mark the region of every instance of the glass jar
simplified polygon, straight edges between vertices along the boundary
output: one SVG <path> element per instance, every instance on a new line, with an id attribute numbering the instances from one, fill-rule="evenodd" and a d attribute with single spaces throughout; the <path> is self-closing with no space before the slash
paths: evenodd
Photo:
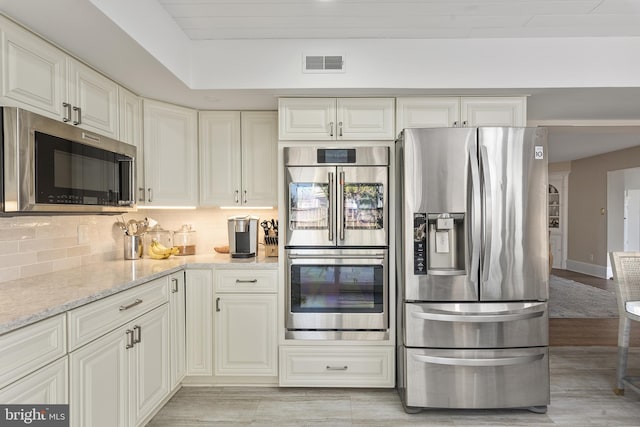
<path id="1" fill-rule="evenodd" d="M 196 252 L 196 231 L 191 228 L 193 227 L 189 224 L 184 224 L 186 225 L 182 225 L 181 229 L 174 232 L 174 246 L 178 248 L 178 255 L 194 255 Z"/>
<path id="2" fill-rule="evenodd" d="M 146 250 L 152 241 L 154 240 L 168 248 L 171 248 L 173 245 L 172 232 L 168 230 L 164 230 L 159 224 L 157 224 L 151 228 L 146 231 L 144 238 L 144 246 Z"/>

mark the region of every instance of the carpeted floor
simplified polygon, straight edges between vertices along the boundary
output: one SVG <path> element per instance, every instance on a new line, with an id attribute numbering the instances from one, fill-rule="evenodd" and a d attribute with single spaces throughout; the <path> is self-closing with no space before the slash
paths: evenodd
<path id="1" fill-rule="evenodd" d="M 618 317 L 618 312 L 615 294 L 612 292 L 552 275 L 551 274 L 549 284 L 550 291 L 549 306 L 549 318 L 607 318 Z"/>

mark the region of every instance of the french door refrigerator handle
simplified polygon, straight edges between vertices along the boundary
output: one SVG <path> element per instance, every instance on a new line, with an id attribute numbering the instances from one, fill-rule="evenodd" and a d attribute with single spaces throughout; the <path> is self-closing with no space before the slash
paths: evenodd
<path id="1" fill-rule="evenodd" d="M 328 240 L 333 242 L 334 238 L 334 225 L 332 208 L 335 201 L 334 173 L 329 171 L 328 175 L 329 187 L 329 201 L 328 224 Z"/>
<path id="2" fill-rule="evenodd" d="M 481 208 L 481 188 L 479 167 L 476 147 L 474 143 L 469 151 L 469 158 L 472 182 L 471 219 L 471 240 L 472 250 L 470 274 L 474 281 L 477 276 L 480 261 L 481 243 L 481 222 L 480 218 Z"/>
<path id="3" fill-rule="evenodd" d="M 508 366 L 532 363 L 543 358 L 544 354 L 543 353 L 534 355 L 497 358 L 454 358 L 433 356 L 421 355 L 413 355 L 413 358 L 420 362 L 443 365 L 480 367 L 485 366 L 491 367 L 494 366 Z"/>
<path id="4" fill-rule="evenodd" d="M 484 203 L 485 205 L 483 210 L 484 218 L 484 251 L 483 274 L 483 280 L 488 281 L 489 265 L 491 257 L 492 235 L 492 214 L 491 210 L 492 200 L 492 191 L 491 178 L 489 168 L 489 164 L 490 164 L 486 147 L 480 145 L 480 155 L 484 184 Z"/>
<path id="5" fill-rule="evenodd" d="M 496 313 L 480 314 L 464 314 L 466 313 L 455 314 L 447 312 L 442 313 L 424 312 L 412 312 L 410 316 L 423 320 L 429 320 L 451 322 L 485 323 L 509 322 L 510 321 L 524 320 L 543 316 L 543 311 L 538 311 L 536 312 L 517 313 L 507 314 Z"/>
<path id="6" fill-rule="evenodd" d="M 343 242 L 345 238 L 344 217 L 344 192 L 345 172 L 341 171 L 339 175 L 339 189 L 337 205 L 337 216 L 339 232 L 339 239 Z"/>

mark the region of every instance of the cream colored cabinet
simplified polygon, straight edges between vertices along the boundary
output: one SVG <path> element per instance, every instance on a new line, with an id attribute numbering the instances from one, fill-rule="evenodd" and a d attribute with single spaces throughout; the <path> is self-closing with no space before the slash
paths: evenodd
<path id="1" fill-rule="evenodd" d="M 259 112 L 209 111 L 200 113 L 199 120 L 200 176 L 200 206 L 244 206 L 248 207 L 267 206 L 277 206 L 277 113 L 269 111 Z"/>
<path id="2" fill-rule="evenodd" d="M 21 379 L 10 385 L 0 389 L 0 401 L 4 404 L 64 404 L 68 403 L 68 362 L 67 357 L 63 357 Z"/>
<path id="3" fill-rule="evenodd" d="M 144 180 L 146 189 L 145 206 L 198 206 L 198 154 L 197 131 L 197 111 L 155 101 L 144 99 L 143 104 L 143 111 L 144 129 L 143 133 L 144 155 Z"/>
<path id="4" fill-rule="evenodd" d="M 84 346 L 70 354 L 70 400 L 71 420 L 72 426 L 138 426 L 160 403 L 169 394 L 169 310 L 167 304 L 163 304 L 127 324 Z"/>
<path id="5" fill-rule="evenodd" d="M 394 113 L 394 98 L 279 98 L 279 140 L 393 140 L 395 136 Z"/>
<path id="6" fill-rule="evenodd" d="M 213 370 L 213 271 L 209 269 L 197 270 L 188 268 L 185 272 L 186 290 L 185 294 L 186 304 L 186 367 L 188 376 L 212 376 Z"/>
<path id="7" fill-rule="evenodd" d="M 119 93 L 119 139 L 124 142 L 136 146 L 137 150 L 136 161 L 136 185 L 139 192 L 137 200 L 137 204 L 144 205 L 145 200 L 144 165 L 142 130 L 143 123 L 142 118 L 142 102 L 141 98 L 124 88 L 120 88 Z"/>
<path id="8" fill-rule="evenodd" d="M 277 376 L 278 371 L 277 318 L 277 272 L 273 270 L 231 270 L 221 269 L 215 271 L 216 292 L 215 341 L 215 376 Z"/>
<path id="9" fill-rule="evenodd" d="M 94 70 L 79 62 L 37 36 L 2 18 L 0 22 L 4 33 L 3 50 L 3 72 L 2 95 L 7 104 L 26 108 L 55 119 L 59 119 L 81 128 L 117 139 L 119 135 L 117 111 L 118 105 L 118 85 Z"/>
<path id="10" fill-rule="evenodd" d="M 496 126 L 526 126 L 526 97 L 399 97 L 396 103 L 396 119 L 398 132 L 406 128 Z"/>
<path id="11" fill-rule="evenodd" d="M 185 332 L 186 328 L 185 293 L 185 274 L 182 270 L 181 272 L 172 274 L 169 278 L 170 282 L 169 306 L 170 310 L 170 389 L 172 390 L 177 387 L 186 375 L 186 358 L 185 347 L 186 343 Z"/>

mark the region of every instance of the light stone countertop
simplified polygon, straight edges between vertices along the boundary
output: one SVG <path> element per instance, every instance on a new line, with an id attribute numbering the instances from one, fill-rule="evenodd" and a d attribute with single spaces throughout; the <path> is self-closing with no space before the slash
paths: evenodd
<path id="1" fill-rule="evenodd" d="M 37 276 L 0 283 L 0 335 L 58 314 L 172 273 L 186 269 L 223 267 L 244 268 L 264 268 L 276 270 L 278 266 L 278 257 L 266 258 L 260 255 L 256 258 L 242 259 L 232 258 L 227 254 L 213 254 L 186 256 L 173 256 L 164 260 L 143 259 L 135 260 L 117 260 L 93 264 Z"/>

